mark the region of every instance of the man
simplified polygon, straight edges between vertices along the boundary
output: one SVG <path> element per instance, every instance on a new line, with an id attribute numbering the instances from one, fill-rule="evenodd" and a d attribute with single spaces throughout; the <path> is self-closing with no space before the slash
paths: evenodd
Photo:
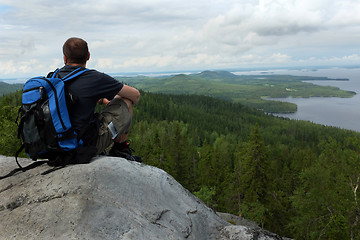
<path id="1" fill-rule="evenodd" d="M 91 138 L 97 135 L 97 140 L 90 143 L 86 143 L 86 138 L 84 139 L 86 144 L 96 144 L 97 154 L 101 154 L 114 142 L 113 146 L 109 152 L 109 155 L 127 158 L 129 160 L 137 161 L 141 162 L 141 158 L 132 155 L 127 138 L 132 119 L 133 107 L 139 100 L 140 94 L 138 90 L 134 88 L 121 83 L 108 75 L 94 70 L 90 70 L 85 72 L 78 77 L 66 84 L 66 88 L 72 101 L 68 105 L 70 117 L 74 129 L 80 133 L 85 131 L 84 136 Z M 65 66 L 58 71 L 58 76 L 63 77 L 80 66 L 86 68 L 86 62 L 90 59 L 90 55 L 87 42 L 79 38 L 70 38 L 63 44 L 63 54 Z M 98 117 L 94 112 L 97 103 L 107 105 Z"/>

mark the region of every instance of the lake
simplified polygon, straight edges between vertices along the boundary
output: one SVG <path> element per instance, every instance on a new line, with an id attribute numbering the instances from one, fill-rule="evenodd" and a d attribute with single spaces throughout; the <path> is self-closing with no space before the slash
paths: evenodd
<path id="1" fill-rule="evenodd" d="M 266 72 L 262 71 L 241 72 L 237 72 L 234 74 L 262 74 L 266 75 L 273 74 L 285 74 L 301 76 L 320 76 L 332 78 L 348 78 L 350 81 L 309 81 L 315 84 L 320 85 L 335 86 L 341 89 L 354 91 L 358 94 L 351 98 L 325 98 L 321 97 L 307 98 L 276 98 L 275 100 L 291 102 L 297 104 L 299 110 L 295 113 L 287 114 L 274 114 L 274 115 L 292 119 L 305 120 L 325 125 L 358 131 L 360 132 L 360 113 L 359 109 L 360 99 L 360 68 L 329 68 L 327 69 L 323 69 L 309 70 L 305 69 L 301 70 L 270 70 Z"/>

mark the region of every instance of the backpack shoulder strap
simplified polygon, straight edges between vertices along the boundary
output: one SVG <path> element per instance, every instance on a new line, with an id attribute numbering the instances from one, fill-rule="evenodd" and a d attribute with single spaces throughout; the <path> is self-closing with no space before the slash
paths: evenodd
<path id="1" fill-rule="evenodd" d="M 61 79 L 64 81 L 64 82 L 72 79 L 77 77 L 83 73 L 89 70 L 89 69 L 82 67 L 80 67 L 76 69 L 71 72 Z"/>
<path id="2" fill-rule="evenodd" d="M 55 71 L 51 72 L 48 73 L 46 77 L 47 78 L 55 78 L 57 74 L 57 73 L 59 70 L 59 69 L 58 67 Z"/>
<path id="3" fill-rule="evenodd" d="M 89 69 L 83 67 L 79 67 L 77 68 L 68 74 L 64 77 L 62 79 L 64 82 L 75 78 L 82 74 L 83 73 L 87 71 L 89 71 Z M 45 77 L 50 78 L 57 78 L 57 74 L 60 69 L 57 69 L 53 72 L 51 72 Z"/>

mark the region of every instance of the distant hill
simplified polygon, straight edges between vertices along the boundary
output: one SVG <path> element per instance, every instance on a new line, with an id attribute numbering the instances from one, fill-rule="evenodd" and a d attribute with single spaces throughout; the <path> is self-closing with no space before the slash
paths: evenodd
<path id="1" fill-rule="evenodd" d="M 356 93 L 349 91 L 345 91 L 335 87 L 314 85 L 305 81 L 314 80 L 336 80 L 325 77 L 294 76 L 288 75 L 236 75 L 226 71 L 205 71 L 195 74 L 181 74 L 165 77 L 117 77 L 118 80 L 126 83 L 146 91 L 161 93 L 176 94 L 189 94 L 209 96 L 242 104 L 271 113 L 281 113 L 296 112 L 297 108 L 295 104 L 285 102 L 265 100 L 265 98 L 305 97 L 352 97 Z M 335 79 L 344 81 L 347 79 Z"/>
<path id="2" fill-rule="evenodd" d="M 196 76 L 205 79 L 210 80 L 208 79 L 217 80 L 227 80 L 231 79 L 231 80 L 240 78 L 239 77 L 239 76 L 226 71 L 204 71 L 198 74 L 194 74 L 190 76 Z"/>
<path id="3" fill-rule="evenodd" d="M 0 96 L 2 96 L 9 93 L 14 92 L 18 90 L 22 90 L 23 88 L 23 84 L 10 84 L 0 81 Z"/>

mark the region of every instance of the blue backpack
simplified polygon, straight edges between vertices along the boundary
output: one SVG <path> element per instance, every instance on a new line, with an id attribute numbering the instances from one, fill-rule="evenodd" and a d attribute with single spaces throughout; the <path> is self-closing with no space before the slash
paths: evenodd
<path id="1" fill-rule="evenodd" d="M 70 154 L 76 149 L 84 143 L 79 133 L 73 130 L 70 120 L 67 105 L 67 101 L 69 101 L 69 95 L 65 89 L 65 83 L 76 78 L 83 73 L 90 69 L 79 67 L 61 79 L 57 76 L 58 69 L 47 77 L 35 77 L 28 80 L 24 85 L 22 99 L 22 104 L 19 110 L 20 117 L 20 122 L 18 126 L 18 138 L 21 138 L 23 144 L 15 155 L 16 161 L 20 168 L 22 168 L 17 159 L 19 153 L 24 149 L 31 159 L 36 160 L 40 158 L 52 161 L 57 161 L 57 165 L 66 165 L 74 158 L 74 154 Z"/>

